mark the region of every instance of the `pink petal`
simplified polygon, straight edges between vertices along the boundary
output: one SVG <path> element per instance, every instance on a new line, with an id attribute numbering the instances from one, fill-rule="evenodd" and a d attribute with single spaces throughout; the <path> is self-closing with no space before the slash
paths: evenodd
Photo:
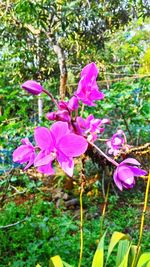
<path id="1" fill-rule="evenodd" d="M 101 120 L 101 124 L 110 124 L 110 119 L 105 118 Z"/>
<path id="2" fill-rule="evenodd" d="M 28 163 L 24 169 L 25 170 L 26 170 L 32 165 L 33 165 L 36 154 L 32 154 Z"/>
<path id="3" fill-rule="evenodd" d="M 118 176 L 119 180 L 127 184 L 131 185 L 133 183 L 134 179 L 134 175 L 132 171 L 129 167 L 123 166 L 118 165 L 120 166 L 116 169 L 118 169 Z"/>
<path id="4" fill-rule="evenodd" d="M 120 165 L 125 164 L 129 164 L 127 163 L 135 165 L 140 165 L 140 164 L 136 159 L 130 158 L 128 158 L 126 159 L 120 163 Z"/>
<path id="5" fill-rule="evenodd" d="M 115 136 L 117 137 L 112 138 L 112 145 L 114 146 L 118 146 L 122 145 L 122 144 L 124 141 L 124 139 L 120 137 Z"/>
<path id="6" fill-rule="evenodd" d="M 45 154 L 45 151 L 40 151 L 38 155 L 36 157 L 34 161 L 34 166 L 36 167 L 44 165 L 46 165 L 54 160 L 53 159 L 53 158 L 49 152 L 48 156 L 46 152 Z"/>
<path id="7" fill-rule="evenodd" d="M 22 145 L 18 147 L 13 153 L 13 160 L 14 162 L 23 163 L 27 162 L 30 158 L 30 156 L 33 152 L 33 148 L 29 146 L 25 145 Z"/>
<path id="8" fill-rule="evenodd" d="M 68 106 L 69 110 L 73 111 L 77 109 L 78 109 L 79 105 L 77 97 L 73 96 L 69 101 Z"/>
<path id="9" fill-rule="evenodd" d="M 95 63 L 93 62 L 88 64 L 82 69 L 81 74 L 81 76 L 86 75 L 90 77 L 95 76 L 95 79 L 97 77 L 98 73 L 98 69 Z"/>
<path id="10" fill-rule="evenodd" d="M 59 109 L 66 110 L 68 110 L 68 102 L 63 101 L 59 101 L 58 104 L 59 105 Z"/>
<path id="11" fill-rule="evenodd" d="M 144 170 L 137 167 L 130 166 L 131 171 L 133 172 L 134 176 L 143 176 L 147 174 L 147 171 Z"/>
<path id="12" fill-rule="evenodd" d="M 51 165 L 51 163 L 49 163 L 49 164 L 38 167 L 37 170 L 42 173 L 49 175 L 53 175 L 55 172 Z"/>
<path id="13" fill-rule="evenodd" d="M 37 144 L 42 150 L 48 148 L 52 148 L 53 146 L 53 140 L 49 129 L 45 127 L 37 127 L 34 132 L 34 137 Z"/>
<path id="14" fill-rule="evenodd" d="M 129 189 L 133 188 L 135 185 L 135 180 L 131 183 L 133 184 L 128 184 L 124 183 L 123 186 L 124 188 Z"/>
<path id="15" fill-rule="evenodd" d="M 100 91 L 96 90 L 98 89 L 93 89 L 90 94 L 90 97 L 91 101 L 100 100 L 104 98 L 104 94 Z"/>
<path id="16" fill-rule="evenodd" d="M 55 114 L 56 116 L 55 120 L 57 120 L 58 122 L 58 120 L 66 122 L 70 122 L 71 120 L 71 118 L 69 112 L 66 110 L 58 110 Z"/>
<path id="17" fill-rule="evenodd" d="M 81 117 L 77 117 L 77 119 L 76 120 L 79 127 L 87 129 L 86 128 L 86 120 Z"/>
<path id="18" fill-rule="evenodd" d="M 29 140 L 28 138 L 23 138 L 22 140 L 21 138 L 21 143 L 24 145 L 31 145 L 32 147 L 32 144 Z"/>
<path id="19" fill-rule="evenodd" d="M 50 112 L 46 114 L 46 118 L 49 120 L 55 120 L 56 119 L 56 115 L 55 112 Z"/>
<path id="20" fill-rule="evenodd" d="M 99 131 L 100 134 L 104 132 L 105 128 L 100 128 Z"/>
<path id="21" fill-rule="evenodd" d="M 81 136 L 74 134 L 69 134 L 61 138 L 60 143 L 59 141 L 58 146 L 59 150 L 63 152 L 66 156 L 71 157 L 75 157 L 79 156 L 85 152 L 88 146 L 88 144 L 85 138 Z"/>
<path id="22" fill-rule="evenodd" d="M 68 124 L 67 122 L 63 122 L 59 121 L 59 122 L 54 123 L 51 127 L 50 131 L 52 135 L 56 141 L 57 144 L 61 138 L 70 132 L 69 127 L 68 129 Z"/>
<path id="23" fill-rule="evenodd" d="M 122 191 L 123 189 L 122 183 L 121 182 L 118 178 L 118 173 L 117 169 L 116 169 L 113 176 L 114 181 L 117 187 Z"/>
<path id="24" fill-rule="evenodd" d="M 60 151 L 57 156 L 57 159 L 61 167 L 65 173 L 71 177 L 73 176 L 74 164 L 73 159 L 69 157 L 68 157 L 62 153 Z"/>

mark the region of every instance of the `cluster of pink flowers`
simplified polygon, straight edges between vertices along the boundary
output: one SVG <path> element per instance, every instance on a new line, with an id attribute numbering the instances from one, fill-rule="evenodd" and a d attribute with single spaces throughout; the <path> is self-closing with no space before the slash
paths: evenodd
<path id="1" fill-rule="evenodd" d="M 88 148 L 88 145 L 93 143 L 101 136 L 105 129 L 105 125 L 110 123 L 109 119 L 107 118 L 100 119 L 95 117 L 91 114 L 86 118 L 78 115 L 80 107 L 80 103 L 90 106 L 95 106 L 95 101 L 104 99 L 104 94 L 99 89 L 96 81 L 98 74 L 98 69 L 95 63 L 90 63 L 83 68 L 77 90 L 69 101 L 60 101 L 57 103 L 52 96 L 52 98 L 57 106 L 57 110 L 49 113 L 46 116 L 48 120 L 55 121 L 50 129 L 43 127 L 37 127 L 34 132 L 35 147 L 31 144 L 28 138 L 21 139 L 22 144 L 13 153 L 13 161 L 22 164 L 27 163 L 25 170 L 31 166 L 34 165 L 39 172 L 49 175 L 54 174 L 53 162 L 56 160 L 67 175 L 73 176 L 74 164 L 73 157 L 78 157 L 85 153 Z M 116 169 L 113 177 L 115 183 L 120 190 L 124 188 L 128 189 L 133 187 L 135 184 L 134 176 L 141 176 L 146 175 L 146 171 L 135 166 L 140 165 L 140 164 L 136 159 L 129 158 L 119 163 L 115 162 Z M 108 148 L 108 154 L 116 156 L 121 150 L 127 150 L 129 147 L 126 142 L 126 138 L 124 133 L 122 130 L 118 130 L 111 138 L 106 141 L 106 144 Z M 25 90 L 32 94 L 37 95 L 43 92 L 48 93 L 40 84 L 35 81 L 30 80 L 21 85 Z M 106 157 L 109 161 L 109 157 L 107 154 Z M 103 151 L 103 156 L 106 156 Z"/>

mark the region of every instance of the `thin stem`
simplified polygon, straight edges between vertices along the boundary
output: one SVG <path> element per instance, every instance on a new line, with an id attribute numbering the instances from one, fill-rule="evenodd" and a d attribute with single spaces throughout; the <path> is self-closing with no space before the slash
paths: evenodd
<path id="1" fill-rule="evenodd" d="M 110 139 L 105 139 L 100 138 L 96 140 L 106 142 Z"/>
<path id="2" fill-rule="evenodd" d="M 75 119 L 74 117 L 75 121 L 78 115 L 78 110 L 79 109 L 75 110 Z"/>
<path id="3" fill-rule="evenodd" d="M 50 92 L 43 88 L 43 90 L 42 91 L 48 95 L 56 106 L 57 106 L 58 109 L 59 107 L 57 101 L 55 100 L 53 96 Z"/>
<path id="4" fill-rule="evenodd" d="M 148 196 L 150 185 L 150 169 L 149 172 L 147 184 L 146 188 L 145 195 L 144 205 L 141 218 L 141 221 L 139 233 L 139 237 L 137 247 L 136 254 L 133 261 L 132 266 L 132 267 L 136 267 L 136 265 L 138 258 L 139 255 L 141 242 L 143 233 L 144 223 L 145 217 L 147 206 L 148 200 Z"/>
<path id="5" fill-rule="evenodd" d="M 81 267 L 82 260 L 83 254 L 83 198 L 82 200 L 84 189 L 85 181 L 84 168 L 85 158 L 83 158 L 82 161 L 82 165 L 81 180 L 80 196 L 80 253 L 78 267 Z"/>
<path id="6" fill-rule="evenodd" d="M 81 112 L 81 118 L 83 115 L 85 104 L 82 103 Z"/>
<path id="7" fill-rule="evenodd" d="M 120 108 L 119 110 L 121 114 L 123 119 L 126 126 L 126 128 L 128 132 L 131 139 L 132 141 L 132 135 L 130 130 L 129 127 L 128 123 L 124 114 Z"/>
<path id="8" fill-rule="evenodd" d="M 25 218 L 12 224 L 9 224 L 4 226 L 0 226 L 0 229 L 6 229 L 17 225 L 27 220 L 28 218 L 29 217 L 25 217 Z"/>
<path id="9" fill-rule="evenodd" d="M 88 140 L 89 144 L 90 144 L 103 156 L 110 162 L 114 165 L 117 166 L 119 165 L 116 161 L 108 156 L 98 147 L 93 143 L 89 141 Z"/>
<path id="10" fill-rule="evenodd" d="M 80 254 L 78 267 L 82 266 L 81 265 L 83 253 L 83 203 L 82 199 L 83 193 L 83 186 L 81 186 L 80 195 Z"/>
<path id="11" fill-rule="evenodd" d="M 102 237 L 103 233 L 103 225 L 105 216 L 106 208 L 108 202 L 108 198 L 110 186 L 110 181 L 108 184 L 106 195 L 104 200 L 104 204 L 102 213 L 100 221 L 100 239 Z"/>

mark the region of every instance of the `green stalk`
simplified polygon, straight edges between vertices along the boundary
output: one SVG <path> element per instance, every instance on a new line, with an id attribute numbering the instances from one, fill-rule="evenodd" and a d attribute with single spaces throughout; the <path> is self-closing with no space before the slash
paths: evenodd
<path id="1" fill-rule="evenodd" d="M 139 237 L 137 247 L 136 254 L 133 261 L 132 266 L 132 267 L 136 267 L 139 255 L 141 242 L 142 240 L 143 233 L 144 223 L 146 210 L 147 208 L 148 198 L 150 183 L 150 171 L 149 169 L 148 179 L 145 193 L 145 197 L 143 210 L 142 212 L 141 221 L 139 233 Z"/>
<path id="2" fill-rule="evenodd" d="M 80 267 L 82 262 L 83 250 L 83 203 L 82 199 L 83 191 L 83 185 L 81 185 L 80 196 L 80 253 L 78 267 Z"/>
<path id="3" fill-rule="evenodd" d="M 82 118 L 83 115 L 85 104 L 82 103 L 81 109 L 81 113 L 80 115 Z"/>
<path id="4" fill-rule="evenodd" d="M 83 196 L 85 181 L 84 168 L 85 158 L 82 159 L 82 164 L 81 179 L 80 195 L 80 253 L 78 267 L 81 267 L 82 260 L 83 254 L 83 198 L 82 198 Z"/>
<path id="5" fill-rule="evenodd" d="M 102 213 L 100 220 L 100 240 L 102 236 L 103 234 L 103 225 L 105 216 L 106 208 L 108 202 L 108 198 L 110 186 L 110 182 L 109 181 L 106 194 L 105 199 L 105 200 Z"/>

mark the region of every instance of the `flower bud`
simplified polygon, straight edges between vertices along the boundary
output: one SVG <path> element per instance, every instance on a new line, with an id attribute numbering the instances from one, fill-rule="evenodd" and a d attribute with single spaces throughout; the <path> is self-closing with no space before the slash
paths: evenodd
<path id="1" fill-rule="evenodd" d="M 69 110 L 73 111 L 78 109 L 79 105 L 77 97 L 73 96 L 69 101 L 68 106 Z"/>
<path id="2" fill-rule="evenodd" d="M 22 88 L 26 90 L 28 92 L 34 95 L 37 95 L 41 93 L 43 89 L 43 88 L 40 84 L 35 81 L 31 80 L 30 80 L 26 81 L 26 82 L 22 84 Z"/>

